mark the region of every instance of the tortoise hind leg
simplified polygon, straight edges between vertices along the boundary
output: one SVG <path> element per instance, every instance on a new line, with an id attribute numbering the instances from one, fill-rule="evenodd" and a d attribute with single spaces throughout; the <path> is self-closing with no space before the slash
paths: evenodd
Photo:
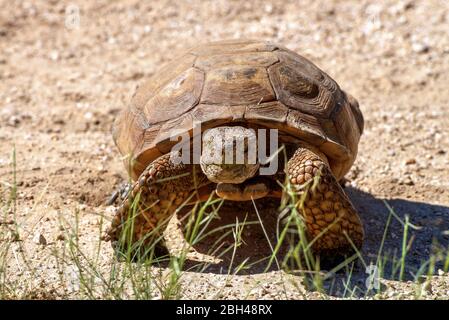
<path id="1" fill-rule="evenodd" d="M 358 215 L 355 209 L 325 162 L 317 153 L 315 153 L 308 148 L 299 147 L 287 164 L 287 170 L 289 178 L 293 188 L 306 190 L 307 194 L 304 202 L 299 204 L 298 212 L 302 213 L 305 223 L 306 233 L 310 242 L 314 239 L 313 249 L 316 253 L 320 254 L 324 257 L 328 255 L 333 256 L 338 256 L 346 254 L 353 251 L 351 243 L 348 240 L 348 236 L 357 248 L 361 247 L 364 235 L 362 225 Z M 311 181 L 308 187 L 304 188 L 304 184 L 316 178 L 317 182 Z"/>
<path id="2" fill-rule="evenodd" d="M 107 232 L 107 238 L 117 244 L 121 250 L 125 249 L 130 245 L 136 244 L 140 252 L 154 245 L 157 254 L 168 253 L 162 240 L 162 234 L 177 208 L 190 198 L 194 201 L 195 194 L 191 192 L 206 184 L 207 180 L 198 165 L 174 164 L 170 159 L 170 154 L 166 154 L 153 161 L 143 172 L 133 185 L 130 191 L 116 212 L 110 227 Z"/>

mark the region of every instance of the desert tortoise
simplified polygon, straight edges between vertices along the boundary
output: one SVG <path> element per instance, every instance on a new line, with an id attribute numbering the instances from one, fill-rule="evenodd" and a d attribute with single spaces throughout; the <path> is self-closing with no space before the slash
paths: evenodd
<path id="1" fill-rule="evenodd" d="M 120 237 L 123 222 L 128 218 L 132 201 L 139 195 L 132 238 L 133 243 L 157 228 L 157 234 L 161 233 L 170 217 L 182 203 L 206 200 L 213 191 L 217 197 L 230 200 L 250 200 L 266 196 L 279 197 L 282 193 L 275 180 L 286 176 L 292 187 L 300 192 L 306 182 L 317 181 L 297 210 L 303 214 L 307 236 L 311 238 L 321 235 L 313 244 L 315 252 L 345 252 L 353 245 L 360 247 L 363 239 L 363 228 L 358 215 L 339 183 L 355 161 L 364 121 L 357 102 L 353 97 L 341 90 L 337 83 L 307 59 L 286 48 L 269 42 L 240 40 L 210 43 L 192 48 L 160 69 L 135 92 L 128 107 L 118 116 L 113 129 L 114 140 L 125 161 L 130 176 L 135 183 L 117 211 L 107 235 L 115 241 Z M 210 142 L 225 132 L 247 141 L 244 150 L 247 157 L 253 131 L 260 128 L 277 129 L 280 144 L 286 145 L 287 162 L 273 176 L 260 176 L 261 161 L 227 162 L 211 157 L 215 144 Z M 193 140 L 196 128 L 202 143 L 202 151 L 198 161 L 189 163 L 173 161 L 171 149 L 179 142 L 172 138 L 175 133 L 188 133 L 189 140 Z M 236 148 L 235 140 L 223 138 L 223 150 Z"/>

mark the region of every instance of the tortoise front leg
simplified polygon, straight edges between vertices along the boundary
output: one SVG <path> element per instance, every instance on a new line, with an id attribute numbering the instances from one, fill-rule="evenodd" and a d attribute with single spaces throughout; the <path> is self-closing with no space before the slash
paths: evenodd
<path id="1" fill-rule="evenodd" d="M 166 154 L 153 161 L 143 172 L 137 181 L 133 184 L 132 188 L 118 209 L 107 232 L 107 239 L 114 241 L 119 241 L 120 244 L 131 244 L 141 240 L 144 246 L 150 245 L 157 239 L 161 240 L 161 236 L 167 225 L 171 217 L 178 207 L 187 201 L 194 202 L 196 198 L 195 190 L 207 184 L 207 177 L 203 174 L 199 165 L 175 164 L 170 160 L 170 154 Z M 159 249 L 162 243 L 159 243 Z"/>
<path id="2" fill-rule="evenodd" d="M 316 238 L 313 246 L 314 252 L 333 255 L 345 254 L 353 251 L 348 236 L 357 248 L 361 247 L 364 235 L 362 224 L 355 209 L 332 173 L 328 166 L 319 155 L 304 147 L 300 147 L 289 161 L 287 167 L 288 176 L 293 188 L 307 192 L 304 203 L 298 202 L 298 211 L 302 214 L 305 221 L 306 232 L 309 241 Z M 306 182 L 310 183 L 304 188 Z M 312 181 L 316 178 L 316 182 Z"/>

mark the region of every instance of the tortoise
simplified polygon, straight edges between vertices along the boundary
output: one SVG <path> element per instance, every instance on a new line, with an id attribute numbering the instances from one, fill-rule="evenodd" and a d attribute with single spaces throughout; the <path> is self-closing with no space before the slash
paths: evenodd
<path id="1" fill-rule="evenodd" d="M 152 233 L 161 235 L 169 219 L 181 205 L 208 199 L 210 195 L 232 201 L 244 201 L 266 197 L 282 197 L 282 189 L 277 182 L 283 178 L 296 194 L 304 194 L 304 185 L 314 185 L 307 189 L 306 196 L 296 204 L 304 222 L 306 234 L 309 239 L 316 238 L 312 249 L 319 254 L 344 253 L 361 247 L 364 235 L 363 226 L 356 210 L 345 193 L 340 183 L 355 161 L 360 137 L 363 131 L 364 120 L 356 99 L 341 89 L 333 79 L 306 58 L 282 46 L 269 42 L 253 40 L 232 40 L 203 44 L 190 49 L 161 68 L 136 90 L 128 107 L 121 111 L 113 126 L 113 138 L 121 154 L 133 184 L 117 210 L 107 234 L 110 240 L 116 241 L 120 238 L 124 222 L 130 217 L 130 208 L 139 194 L 131 239 L 126 240 L 134 243 Z M 237 162 L 233 157 L 230 163 L 210 156 L 225 150 L 238 151 L 236 141 L 247 141 L 243 150 L 245 160 L 254 141 L 252 133 L 257 129 L 277 130 L 279 142 L 284 146 L 287 159 L 273 175 L 260 175 L 261 168 L 267 165 L 262 160 Z M 199 137 L 201 152 L 196 161 L 174 161 L 174 148 L 180 141 L 172 138 L 174 133 L 188 135 L 184 144 L 194 145 L 195 138 Z M 215 150 L 216 140 L 220 140 L 225 149 Z"/>

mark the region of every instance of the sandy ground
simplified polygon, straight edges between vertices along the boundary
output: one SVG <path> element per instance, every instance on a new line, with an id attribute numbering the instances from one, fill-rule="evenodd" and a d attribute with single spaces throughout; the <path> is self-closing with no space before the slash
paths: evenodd
<path id="1" fill-rule="evenodd" d="M 389 298 L 412 297 L 416 287 L 409 280 L 436 247 L 449 248 L 449 207 L 449 3 L 444 0 L 418 1 L 224 1 L 71 1 L 80 11 L 79 25 L 66 1 L 1 1 L 0 9 L 0 190 L 5 198 L 13 179 L 12 153 L 15 147 L 18 191 L 16 217 L 9 211 L 2 222 L 17 220 L 20 239 L 31 259 L 32 267 L 40 271 L 32 283 L 45 283 L 44 293 L 57 279 L 52 251 L 64 245 L 60 219 L 72 220 L 76 211 L 80 214 L 80 243 L 89 247 L 98 242 L 98 227 L 101 216 L 112 217 L 113 208 L 104 206 L 104 201 L 127 176 L 110 134 L 112 122 L 119 110 L 127 104 L 136 86 L 182 49 L 202 42 L 243 37 L 269 40 L 280 43 L 306 56 L 328 73 L 345 89 L 359 100 L 366 123 L 356 162 L 348 176 L 347 191 L 362 216 L 366 232 L 363 254 L 367 261 L 375 260 L 389 212 L 382 200 L 387 201 L 403 220 L 406 214 L 420 230 L 411 230 L 412 243 L 407 258 L 407 280 L 400 282 L 386 276 L 381 281 L 387 287 L 378 297 Z M 269 298 L 315 298 L 320 296 L 303 288 L 300 277 L 273 270 L 266 274 L 258 266 L 227 282 L 220 265 L 205 272 L 187 272 L 183 278 L 184 298 L 232 297 Z M 249 255 L 262 256 L 270 251 L 260 228 L 253 227 L 245 234 L 246 248 L 236 256 L 241 261 Z M 385 245 L 385 251 L 400 254 L 403 230 L 402 224 L 393 218 Z M 425 289 L 428 298 L 449 297 L 449 277 L 442 272 Z M 19 261 L 12 259 L 8 273 L 20 283 L 26 275 Z M 242 211 L 226 209 L 222 220 L 234 221 L 236 216 L 248 211 L 255 217 L 250 206 Z M 269 226 L 275 214 L 275 205 L 263 205 L 262 214 Z M 354 271 L 353 283 L 362 287 L 367 275 L 362 267 Z M 110 249 L 104 249 L 104 265 L 111 258 Z M 38 244 L 39 234 L 46 238 L 46 245 Z M 341 290 L 333 290 L 331 297 L 342 296 Z M 281 289 L 286 277 L 290 288 Z M 210 244 L 198 245 L 199 252 Z"/>

